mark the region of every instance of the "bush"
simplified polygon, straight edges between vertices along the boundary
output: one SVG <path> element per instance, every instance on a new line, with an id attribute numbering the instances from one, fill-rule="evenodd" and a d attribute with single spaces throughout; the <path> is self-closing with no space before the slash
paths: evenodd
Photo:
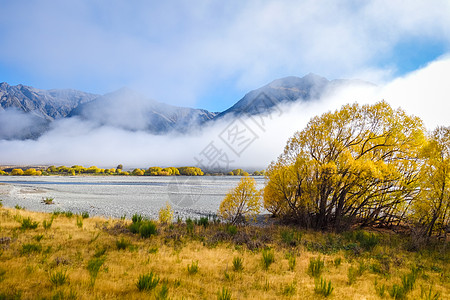
<path id="1" fill-rule="evenodd" d="M 33 220 L 29 217 L 28 217 L 21 220 L 21 229 L 25 230 L 28 229 L 36 229 L 38 226 L 38 222 L 32 221 Z"/>
<path id="2" fill-rule="evenodd" d="M 51 283 L 57 287 L 62 285 L 68 280 L 68 276 L 66 272 L 67 271 L 56 271 L 54 272 L 50 272 L 49 275 L 49 279 Z"/>
<path id="3" fill-rule="evenodd" d="M 194 227 L 194 223 L 192 219 L 191 218 L 187 218 L 186 221 L 186 229 L 188 234 L 193 234 Z"/>
<path id="4" fill-rule="evenodd" d="M 101 267 L 106 259 L 106 257 L 94 257 L 88 261 L 87 269 L 89 272 L 90 276 L 90 280 L 91 286 L 94 286 L 98 273 Z"/>
<path id="5" fill-rule="evenodd" d="M 81 215 L 81 217 L 84 219 L 89 218 L 89 213 L 85 211 L 86 212 L 82 212 Z"/>
<path id="6" fill-rule="evenodd" d="M 28 244 L 23 244 L 22 247 L 21 253 L 22 255 L 26 254 L 30 254 L 34 252 L 40 252 L 42 251 L 42 247 L 40 244 L 32 243 L 26 243 Z"/>
<path id="7" fill-rule="evenodd" d="M 53 220 L 53 216 L 49 221 L 45 220 L 42 223 L 45 230 L 47 230 L 51 228 Z"/>
<path id="8" fill-rule="evenodd" d="M 49 205 L 54 204 L 54 198 L 46 197 L 47 198 L 43 198 L 42 201 L 44 204 Z"/>
<path id="9" fill-rule="evenodd" d="M 327 283 L 326 279 L 320 278 L 320 281 L 318 280 L 315 281 L 315 290 L 314 288 L 315 293 L 319 294 L 325 297 L 329 297 L 334 289 L 331 284 L 331 280 Z"/>
<path id="10" fill-rule="evenodd" d="M 116 246 L 118 250 L 124 250 L 130 246 L 132 244 L 129 241 L 122 237 L 120 240 L 116 240 Z"/>
<path id="11" fill-rule="evenodd" d="M 274 253 L 272 250 L 268 249 L 263 249 L 262 252 L 262 260 L 264 269 L 266 269 L 266 271 L 275 260 L 274 259 Z"/>
<path id="12" fill-rule="evenodd" d="M 157 231 L 157 227 L 155 223 L 152 221 L 143 221 L 140 226 L 139 229 L 139 235 L 140 233 L 141 237 L 146 238 L 150 237 L 152 235 L 156 235 Z"/>
<path id="13" fill-rule="evenodd" d="M 134 214 L 132 217 L 132 223 L 138 223 L 142 222 L 143 218 L 142 215 Z"/>
<path id="14" fill-rule="evenodd" d="M 198 220 L 198 225 L 201 226 L 203 226 L 205 228 L 209 225 L 209 221 L 207 217 L 200 217 L 199 222 Z"/>
<path id="15" fill-rule="evenodd" d="M 242 271 L 244 269 L 243 264 L 243 259 L 240 257 L 234 257 L 233 260 L 233 270 L 236 271 Z"/>
<path id="16" fill-rule="evenodd" d="M 168 202 L 167 202 L 165 207 L 161 208 L 159 211 L 159 221 L 164 224 L 168 224 L 172 223 L 173 219 L 174 212 L 172 208 Z"/>
<path id="17" fill-rule="evenodd" d="M 232 295 L 230 291 L 227 288 L 223 287 L 222 288 L 222 289 L 218 291 L 217 295 L 217 299 L 220 300 L 230 300 L 232 299 Z"/>
<path id="18" fill-rule="evenodd" d="M 364 231 L 357 231 L 355 237 L 358 242 L 359 242 L 361 247 L 367 251 L 371 251 L 379 242 L 379 238 L 373 233 L 368 233 Z"/>
<path id="19" fill-rule="evenodd" d="M 315 258 L 311 258 L 310 261 L 307 274 L 308 273 L 311 276 L 316 278 L 320 276 L 323 270 L 324 266 L 324 260 L 321 260 L 319 256 L 318 258 L 314 259 Z"/>
<path id="20" fill-rule="evenodd" d="M 192 275 L 197 273 L 199 269 L 198 265 L 198 261 L 192 261 L 191 265 L 188 265 L 187 267 L 188 273 Z"/>
<path id="21" fill-rule="evenodd" d="M 300 232 L 288 230 L 285 230 L 281 231 L 281 238 L 284 243 L 288 246 L 296 246 L 300 244 L 301 240 L 301 236 L 302 236 Z"/>
<path id="22" fill-rule="evenodd" d="M 237 232 L 238 230 L 236 226 L 235 225 L 231 225 L 231 224 L 227 226 L 227 231 L 229 234 L 234 236 Z"/>
<path id="23" fill-rule="evenodd" d="M 154 289 L 156 287 L 160 280 L 159 276 L 158 276 L 152 272 L 151 272 L 147 274 L 140 275 L 136 284 L 136 285 L 140 292 L 141 291 L 146 290 L 146 291 Z"/>

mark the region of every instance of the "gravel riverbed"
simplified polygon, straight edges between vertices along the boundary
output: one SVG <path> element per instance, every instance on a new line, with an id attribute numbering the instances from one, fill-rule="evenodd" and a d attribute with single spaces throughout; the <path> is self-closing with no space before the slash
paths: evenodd
<path id="1" fill-rule="evenodd" d="M 240 177 L 223 176 L 205 177 L 189 177 L 185 176 L 169 177 L 146 177 L 86 176 L 42 176 L 36 177 L 0 176 L 0 197 L 4 206 L 11 207 L 18 205 L 32 211 L 52 212 L 56 210 L 69 211 L 76 213 L 87 212 L 92 216 L 96 215 L 100 216 L 118 218 L 123 217 L 130 218 L 135 212 L 151 218 L 157 218 L 159 209 L 169 202 L 174 210 L 176 216 L 181 218 L 206 216 L 215 214 L 227 192 L 238 184 Z M 264 183 L 264 177 L 256 176 L 257 188 L 262 188 Z M 54 204 L 44 204 L 42 200 L 46 198 L 53 198 Z"/>

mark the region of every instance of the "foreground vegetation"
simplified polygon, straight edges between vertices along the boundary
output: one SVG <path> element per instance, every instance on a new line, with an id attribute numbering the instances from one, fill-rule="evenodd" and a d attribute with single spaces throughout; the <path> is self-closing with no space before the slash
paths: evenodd
<path id="1" fill-rule="evenodd" d="M 69 212 L 42 213 L 0 207 L 0 299 L 141 299 L 145 298 L 172 299 L 275 299 L 291 298 L 314 299 L 320 297 L 335 299 L 448 299 L 450 295 L 450 253 L 446 242 L 434 240 L 422 245 L 408 235 L 385 232 L 349 231 L 338 234 L 300 230 L 294 227 L 272 226 L 261 228 L 253 226 L 236 226 L 202 218 L 198 220 L 187 220 L 171 223 L 170 209 L 161 210 L 159 222 L 152 221 L 135 214 L 131 220 L 119 220 L 75 215 Z"/>

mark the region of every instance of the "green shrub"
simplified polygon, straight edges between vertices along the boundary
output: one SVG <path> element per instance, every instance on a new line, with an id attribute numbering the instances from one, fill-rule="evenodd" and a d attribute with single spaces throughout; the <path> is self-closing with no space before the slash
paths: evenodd
<path id="1" fill-rule="evenodd" d="M 68 282 L 68 276 L 66 271 L 56 271 L 54 272 L 50 272 L 49 275 L 49 279 L 51 283 L 57 287 L 63 285 L 67 280 Z"/>
<path id="2" fill-rule="evenodd" d="M 192 261 L 191 265 L 188 265 L 187 267 L 188 273 L 192 275 L 198 273 L 199 268 L 198 265 L 198 261 Z"/>
<path id="3" fill-rule="evenodd" d="M 49 205 L 54 204 L 54 198 L 46 197 L 47 198 L 43 198 L 42 201 L 44 204 Z"/>
<path id="4" fill-rule="evenodd" d="M 209 221 L 207 217 L 201 217 L 198 222 L 198 223 L 199 226 L 203 226 L 205 228 L 209 225 Z"/>
<path id="5" fill-rule="evenodd" d="M 161 289 L 158 294 L 156 298 L 156 299 L 161 300 L 165 300 L 170 298 L 168 298 L 169 294 L 169 289 L 166 282 L 164 282 L 161 287 Z"/>
<path id="6" fill-rule="evenodd" d="M 44 229 L 47 230 L 51 228 L 53 221 L 53 216 L 49 221 L 45 220 L 42 223 Z"/>
<path id="7" fill-rule="evenodd" d="M 229 234 L 234 236 L 237 232 L 238 230 L 236 226 L 234 225 L 229 224 L 228 226 L 227 224 L 227 231 Z"/>
<path id="8" fill-rule="evenodd" d="M 286 230 L 281 231 L 281 238 L 284 243 L 288 246 L 296 246 L 300 244 L 302 235 L 301 234 L 300 232 L 292 230 L 284 229 Z"/>
<path id="9" fill-rule="evenodd" d="M 233 260 L 233 270 L 236 271 L 242 271 L 244 269 L 243 264 L 243 259 L 240 257 L 234 257 Z"/>
<path id="10" fill-rule="evenodd" d="M 287 296 L 291 296 L 295 295 L 296 289 L 296 284 L 297 283 L 293 282 L 292 283 L 285 286 L 282 291 L 283 295 Z"/>
<path id="11" fill-rule="evenodd" d="M 132 217 L 132 223 L 139 223 L 143 221 L 143 219 L 142 215 L 134 214 Z"/>
<path id="12" fill-rule="evenodd" d="M 331 280 L 327 283 L 326 279 L 320 278 L 320 282 L 317 278 L 316 280 L 315 283 L 315 290 L 314 288 L 315 293 L 316 293 L 325 297 L 329 297 L 334 289 L 331 284 Z"/>
<path id="13" fill-rule="evenodd" d="M 266 271 L 275 260 L 274 257 L 274 252 L 270 249 L 263 249 L 262 252 L 262 260 L 264 269 L 266 269 Z"/>
<path id="14" fill-rule="evenodd" d="M 43 238 L 44 236 L 45 235 L 42 234 L 34 236 L 34 239 L 38 242 L 40 242 Z"/>
<path id="15" fill-rule="evenodd" d="M 342 259 L 341 257 L 336 257 L 334 260 L 334 266 L 337 267 L 341 265 Z"/>
<path id="16" fill-rule="evenodd" d="M 32 221 L 33 220 L 29 217 L 28 217 L 21 220 L 21 228 L 22 230 L 31 229 L 36 229 L 38 226 L 38 222 Z"/>
<path id="17" fill-rule="evenodd" d="M 116 240 L 116 246 L 118 250 L 124 250 L 128 248 L 131 244 L 130 242 L 123 237 L 119 240 Z"/>
<path id="18" fill-rule="evenodd" d="M 296 259 L 295 255 L 290 254 L 288 258 L 289 269 L 290 271 L 294 271 L 296 263 Z"/>
<path id="19" fill-rule="evenodd" d="M 319 256 L 318 258 L 310 258 L 310 260 L 307 273 L 311 276 L 317 278 L 320 276 L 324 268 L 324 260 L 321 260 Z"/>
<path id="20" fill-rule="evenodd" d="M 23 206 L 21 206 L 17 204 L 15 205 L 15 209 L 19 210 L 23 210 L 26 208 Z"/>
<path id="21" fill-rule="evenodd" d="M 231 300 L 232 298 L 231 290 L 230 292 L 226 287 L 222 287 L 222 289 L 217 292 L 217 299 L 220 300 Z"/>
<path id="22" fill-rule="evenodd" d="M 66 216 L 64 217 L 71 218 L 72 218 L 74 214 L 72 213 L 74 212 L 69 211 L 65 211 L 63 214 Z"/>
<path id="23" fill-rule="evenodd" d="M 26 254 L 30 254 L 34 252 L 40 252 L 42 251 L 42 247 L 40 244 L 32 243 L 22 244 L 21 254 L 23 255 Z"/>
<path id="24" fill-rule="evenodd" d="M 194 223 L 192 219 L 191 218 L 187 218 L 186 221 L 186 225 L 187 233 L 189 234 L 193 234 L 194 227 Z"/>
<path id="25" fill-rule="evenodd" d="M 139 235 L 140 233 L 141 237 L 146 238 L 150 237 L 151 235 L 155 235 L 157 232 L 157 228 L 156 224 L 152 221 L 143 221 L 140 226 L 139 229 Z"/>
<path id="26" fill-rule="evenodd" d="M 89 260 L 87 265 L 87 269 L 90 275 L 90 278 L 91 286 L 94 286 L 99 271 L 106 259 L 106 257 L 93 257 L 93 258 Z"/>
<path id="27" fill-rule="evenodd" d="M 373 233 L 368 233 L 364 231 L 357 231 L 355 237 L 358 242 L 359 242 L 361 247 L 367 251 L 371 251 L 379 242 L 379 238 Z"/>
<path id="28" fill-rule="evenodd" d="M 89 218 L 89 213 L 85 211 L 81 213 L 81 217 L 84 219 Z"/>
<path id="29" fill-rule="evenodd" d="M 137 287 L 139 291 L 141 291 L 146 290 L 146 291 L 154 289 L 158 284 L 160 280 L 159 276 L 158 276 L 152 272 L 149 273 L 140 275 L 136 284 Z"/>
<path id="30" fill-rule="evenodd" d="M 390 296 L 393 298 L 397 300 L 400 299 L 404 299 L 406 295 L 406 293 L 404 289 L 400 286 L 396 284 L 395 283 L 389 291 Z"/>
<path id="31" fill-rule="evenodd" d="M 78 216 L 77 214 L 76 223 L 76 224 L 78 228 L 82 228 L 83 226 L 83 218 Z"/>

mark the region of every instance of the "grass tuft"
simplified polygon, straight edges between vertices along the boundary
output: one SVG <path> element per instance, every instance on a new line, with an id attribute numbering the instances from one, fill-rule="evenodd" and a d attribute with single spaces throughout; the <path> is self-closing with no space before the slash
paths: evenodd
<path id="1" fill-rule="evenodd" d="M 334 289 L 332 286 L 331 281 L 331 280 L 327 282 L 324 278 L 320 278 L 320 280 L 316 279 L 315 284 L 315 290 L 314 288 L 315 293 L 316 293 L 325 297 L 326 297 L 330 296 Z"/>
<path id="2" fill-rule="evenodd" d="M 24 217 L 21 221 L 21 227 L 19 227 L 23 230 L 30 229 L 36 229 L 38 226 L 38 222 L 34 221 L 29 217 L 25 218 Z"/>
<path id="3" fill-rule="evenodd" d="M 198 265 L 198 261 L 192 261 L 191 265 L 188 265 L 187 268 L 189 274 L 193 275 L 197 273 L 198 273 L 199 268 Z"/>
<path id="4" fill-rule="evenodd" d="M 320 260 L 322 259 L 319 257 L 317 258 L 310 258 L 310 260 L 307 273 L 311 276 L 315 278 L 318 278 L 321 274 L 324 268 L 324 260 Z"/>
<path id="5" fill-rule="evenodd" d="M 140 275 L 136 284 L 137 287 L 139 291 L 148 291 L 154 289 L 158 284 L 160 280 L 159 276 L 158 276 L 152 272 L 149 273 Z"/>
<path id="6" fill-rule="evenodd" d="M 244 267 L 243 266 L 243 259 L 240 257 L 234 257 L 233 260 L 233 270 L 236 271 L 243 271 Z"/>
<path id="7" fill-rule="evenodd" d="M 60 286 L 67 282 L 68 280 L 68 276 L 66 271 L 56 271 L 54 272 L 50 272 L 49 275 L 49 279 L 52 284 L 56 287 Z"/>
<path id="8" fill-rule="evenodd" d="M 220 300 L 231 300 L 232 298 L 231 290 L 230 292 L 226 287 L 222 287 L 222 289 L 217 292 L 217 299 Z"/>
<path id="9" fill-rule="evenodd" d="M 273 250 L 269 249 L 263 249 L 262 252 L 262 260 L 264 269 L 267 270 L 270 266 L 275 260 L 274 258 L 274 254 Z"/>

